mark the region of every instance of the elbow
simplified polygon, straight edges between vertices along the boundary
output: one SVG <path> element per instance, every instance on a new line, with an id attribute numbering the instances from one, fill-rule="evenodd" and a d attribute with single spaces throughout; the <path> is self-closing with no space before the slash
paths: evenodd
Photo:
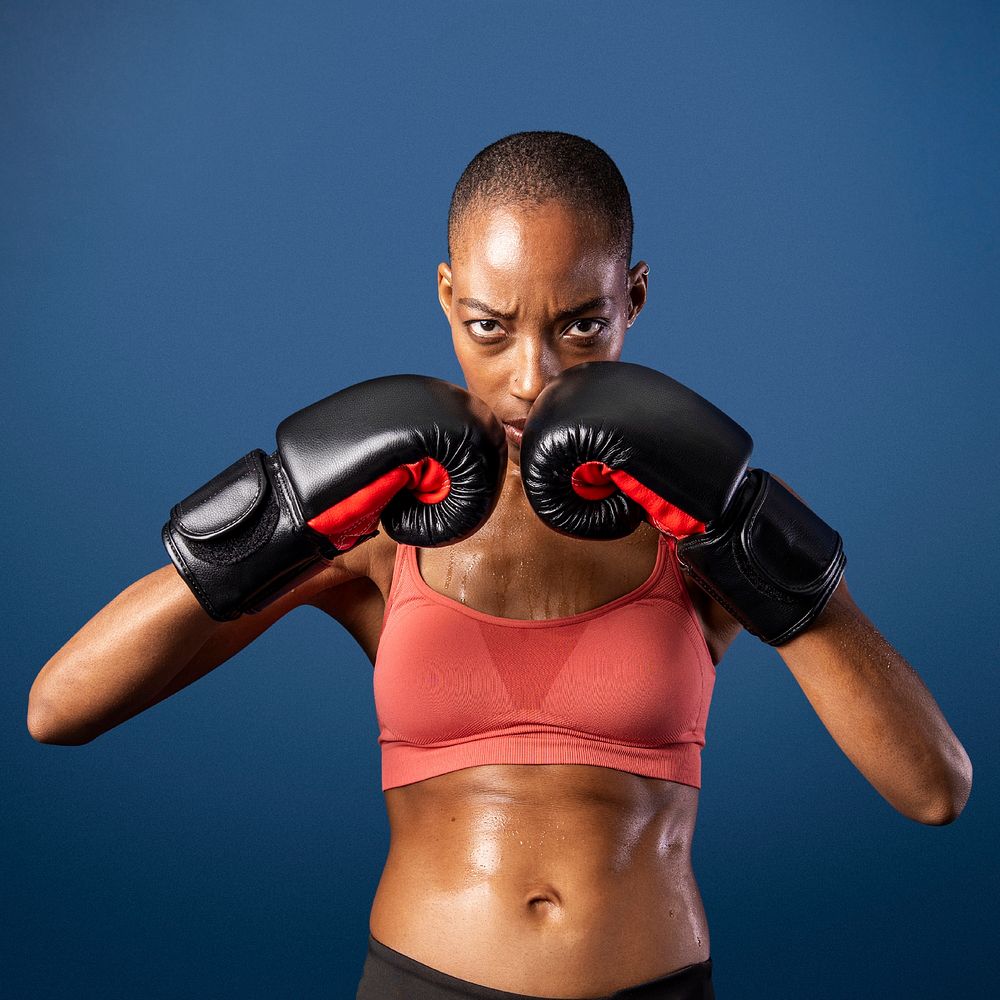
<path id="1" fill-rule="evenodd" d="M 85 737 L 75 734 L 59 732 L 61 731 L 34 727 L 29 722 L 28 731 L 35 742 L 48 745 L 67 746 L 82 746 L 92 741 L 92 737 Z"/>
<path id="2" fill-rule="evenodd" d="M 73 746 L 81 746 L 91 742 L 94 737 L 84 735 L 69 729 L 60 728 L 58 725 L 46 720 L 40 720 L 29 715 L 27 725 L 30 736 L 35 742 L 48 745 Z"/>
<path id="3" fill-rule="evenodd" d="M 954 799 L 944 800 L 933 808 L 922 813 L 917 819 L 924 825 L 937 826 L 947 825 L 955 821 L 961 813 L 965 803 Z"/>
<path id="4" fill-rule="evenodd" d="M 78 725 L 69 724 L 52 706 L 36 693 L 33 689 L 29 697 L 27 716 L 27 729 L 32 739 L 40 744 L 71 746 L 85 745 L 93 740 L 95 734 L 84 734 Z"/>
<path id="5" fill-rule="evenodd" d="M 942 790 L 935 799 L 932 806 L 916 818 L 925 825 L 940 826 L 948 825 L 956 820 L 962 812 L 971 793 L 972 781 L 972 765 L 963 748 L 958 761 L 950 770 L 948 780 L 944 782 Z"/>

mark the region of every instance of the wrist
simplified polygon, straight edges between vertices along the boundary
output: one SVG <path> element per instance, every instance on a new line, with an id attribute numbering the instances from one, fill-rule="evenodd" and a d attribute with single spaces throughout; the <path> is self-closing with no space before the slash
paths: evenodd
<path id="1" fill-rule="evenodd" d="M 677 546 L 678 556 L 701 586 L 751 633 L 770 645 L 780 646 L 812 626 L 828 605 L 841 580 L 846 563 L 841 536 L 792 493 L 764 470 L 750 469 L 723 516 L 708 524 L 705 532 L 682 539 Z"/>

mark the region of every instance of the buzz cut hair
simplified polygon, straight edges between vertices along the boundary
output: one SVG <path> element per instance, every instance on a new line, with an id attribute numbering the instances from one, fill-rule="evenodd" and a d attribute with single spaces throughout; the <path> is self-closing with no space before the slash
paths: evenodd
<path id="1" fill-rule="evenodd" d="M 593 142 L 573 134 L 556 131 L 523 131 L 503 137 L 481 150 L 465 168 L 453 192 L 448 215 L 448 252 L 452 260 L 462 244 L 463 227 L 471 214 L 481 210 L 504 205 L 537 206 L 549 200 L 560 201 L 580 212 L 587 220 L 601 228 L 613 259 L 623 259 L 627 267 L 632 255 L 633 218 L 629 193 L 620 171 L 607 153 Z"/>

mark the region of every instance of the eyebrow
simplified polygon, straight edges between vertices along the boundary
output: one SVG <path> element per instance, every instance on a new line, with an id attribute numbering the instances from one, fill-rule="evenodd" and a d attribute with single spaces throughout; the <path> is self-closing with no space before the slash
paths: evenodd
<path id="1" fill-rule="evenodd" d="M 580 313 L 610 306 L 613 302 L 609 297 L 600 296 L 561 311 L 555 316 L 555 320 L 562 320 L 576 315 Z M 514 313 L 506 313 L 490 306 L 475 298 L 461 297 L 458 302 L 470 308 L 504 320 L 511 320 L 515 318 Z"/>

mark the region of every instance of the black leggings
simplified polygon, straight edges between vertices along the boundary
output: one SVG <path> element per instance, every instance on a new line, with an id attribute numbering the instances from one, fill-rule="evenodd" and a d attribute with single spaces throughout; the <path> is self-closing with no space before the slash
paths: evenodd
<path id="1" fill-rule="evenodd" d="M 421 963 L 386 946 L 369 935 L 368 952 L 355 1000 L 454 1000 L 458 998 L 473 998 L 477 1000 L 543 1000 L 538 997 L 494 989 L 453 977 Z M 711 980 L 712 959 L 688 966 L 662 977 L 617 991 L 602 1000 L 714 1000 L 715 996 Z"/>

